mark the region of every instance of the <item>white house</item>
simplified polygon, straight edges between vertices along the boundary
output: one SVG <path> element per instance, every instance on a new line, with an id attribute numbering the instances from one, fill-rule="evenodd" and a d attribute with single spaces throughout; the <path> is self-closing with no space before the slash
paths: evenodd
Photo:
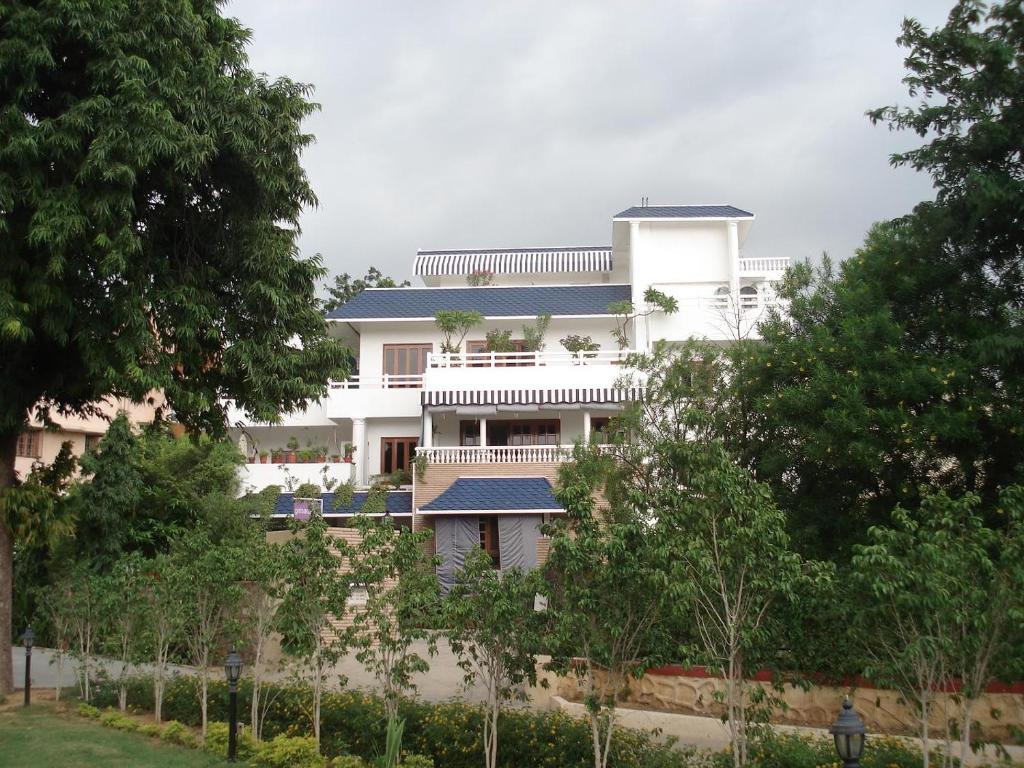
<path id="1" fill-rule="evenodd" d="M 612 218 L 611 246 L 419 251 L 413 269 L 423 286 L 367 290 L 327 316 L 333 334 L 351 344 L 358 373 L 346 381 L 332 382 L 328 396 L 273 426 L 246 423 L 241 414 L 230 414 L 234 434 L 250 452 L 284 450 L 292 440 L 311 462 L 248 463 L 243 480 L 249 489 L 307 481 L 353 481 L 359 490 L 378 475 L 407 470 L 411 486 L 388 494 L 388 511 L 398 523 L 434 529 L 436 550 L 443 556 L 442 581 L 459 565 L 468 546 L 484 546 L 500 567 L 535 564 L 546 555 L 539 522 L 560 510 L 550 490 L 559 462 L 576 439 L 599 439 L 609 417 L 636 393 L 619 388 L 623 361 L 631 349 L 645 350 L 657 339 L 682 341 L 692 337 L 724 342 L 752 333 L 754 323 L 774 300 L 772 285 L 788 267 L 788 258 L 744 258 L 741 250 L 755 215 L 730 205 L 633 207 Z M 656 311 L 629 325 L 630 350 L 620 350 L 611 333 L 616 324 L 608 304 L 626 299 L 645 309 L 643 294 L 650 286 L 677 299 L 680 311 L 670 316 Z M 456 354 L 441 353 L 442 335 L 433 318 L 440 310 L 472 310 L 484 316 L 483 323 L 469 331 Z M 551 315 L 541 352 L 525 348 L 523 326 L 533 326 L 539 315 Z M 491 330 L 510 330 L 517 353 L 487 353 L 484 335 Z M 559 340 L 571 336 L 590 336 L 598 352 L 568 353 Z M 327 502 L 324 507 L 341 517 L 358 509 L 366 495 L 357 492 L 353 505 L 337 511 Z M 471 288 L 467 282 L 473 273 L 489 273 L 491 285 Z M 292 496 L 282 493 L 278 508 L 281 515 L 291 514 Z M 354 446 L 351 464 L 336 460 Z"/>

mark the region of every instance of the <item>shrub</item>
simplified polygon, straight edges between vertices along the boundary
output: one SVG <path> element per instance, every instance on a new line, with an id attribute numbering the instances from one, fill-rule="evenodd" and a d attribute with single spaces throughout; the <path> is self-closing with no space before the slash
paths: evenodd
<path id="1" fill-rule="evenodd" d="M 146 723 L 139 726 L 138 733 L 145 736 L 152 737 L 159 737 L 162 729 L 159 725 L 152 723 Z"/>
<path id="2" fill-rule="evenodd" d="M 124 715 L 117 711 L 105 711 L 99 717 L 99 722 L 105 726 L 124 731 L 134 731 L 138 729 L 139 725 L 136 721 Z"/>
<path id="3" fill-rule="evenodd" d="M 335 758 L 331 768 L 370 768 L 370 765 L 360 757 L 353 755 L 342 755 Z"/>
<path id="4" fill-rule="evenodd" d="M 291 737 L 282 735 L 256 745 L 253 755 L 250 759 L 250 764 L 258 768 L 324 768 L 327 760 L 319 754 L 315 740 L 311 737 Z"/>
<path id="5" fill-rule="evenodd" d="M 229 727 L 228 723 L 218 722 L 209 722 L 207 728 L 207 734 L 202 748 L 206 751 L 219 756 L 223 756 L 227 754 Z M 237 757 L 241 760 L 248 760 L 255 750 L 256 742 L 248 731 L 240 731 L 237 737 Z"/>
<path id="6" fill-rule="evenodd" d="M 86 703 L 82 703 L 77 706 L 76 710 L 79 715 L 92 719 L 99 719 L 101 715 L 101 710 L 97 707 Z"/>
<path id="7" fill-rule="evenodd" d="M 401 768 L 435 768 L 435 763 L 431 758 L 416 754 L 411 754 L 405 756 L 401 762 Z"/>
<path id="8" fill-rule="evenodd" d="M 185 725 L 178 721 L 172 720 L 166 724 L 160 736 L 161 740 L 170 743 L 193 748 L 198 745 L 195 736 Z"/>
<path id="9" fill-rule="evenodd" d="M 803 735 L 778 734 L 759 740 L 751 745 L 749 765 L 753 768 L 818 768 L 818 766 L 835 764 L 838 760 L 832 741 L 825 738 Z M 920 751 L 909 747 L 901 740 L 889 737 L 868 737 L 861 761 L 862 768 L 917 768 L 923 763 Z M 725 754 L 717 756 L 718 766 L 732 766 L 731 757 Z"/>

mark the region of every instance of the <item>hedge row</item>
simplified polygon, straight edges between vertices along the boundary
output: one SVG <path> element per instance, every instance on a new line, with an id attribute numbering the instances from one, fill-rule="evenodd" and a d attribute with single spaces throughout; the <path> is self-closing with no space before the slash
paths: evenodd
<path id="1" fill-rule="evenodd" d="M 499 726 L 499 767 L 504 768 L 589 768 L 593 765 L 589 723 L 560 712 L 537 712 L 517 710 L 504 713 Z M 402 704 L 400 715 L 406 719 L 403 750 L 433 758 L 435 765 L 447 768 L 478 768 L 483 762 L 481 739 L 483 714 L 479 707 L 459 702 L 436 704 L 407 701 Z M 322 703 L 322 749 L 329 757 L 350 754 L 372 761 L 384 744 L 386 720 L 383 703 L 378 697 L 353 690 L 325 692 Z M 609 765 L 621 768 L 730 768 L 730 754 L 708 755 L 658 744 L 641 732 L 619 728 L 613 740 Z M 759 743 L 752 748 L 753 768 L 815 768 L 835 762 L 836 756 L 829 740 L 779 736 Z M 273 698 L 264 723 L 264 738 L 309 736 L 312 731 L 307 714 L 310 692 L 305 686 L 270 685 L 264 688 Z M 180 675 L 167 684 L 163 710 L 165 718 L 195 726 L 200 723 L 196 679 Z M 863 768 L 916 768 L 922 764 L 920 753 L 893 739 L 870 739 L 862 763 Z M 128 686 L 128 702 L 131 709 L 151 711 L 153 704 L 151 679 L 133 677 Z M 210 683 L 209 720 L 227 721 L 227 685 L 221 681 Z M 239 718 L 247 723 L 252 686 L 244 680 L 239 689 Z M 100 685 L 94 701 L 99 706 L 116 706 L 116 691 L 107 684 Z"/>

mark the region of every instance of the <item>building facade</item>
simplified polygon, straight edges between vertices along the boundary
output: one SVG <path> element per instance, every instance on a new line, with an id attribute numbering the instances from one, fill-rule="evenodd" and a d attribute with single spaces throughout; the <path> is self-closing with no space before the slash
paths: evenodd
<path id="1" fill-rule="evenodd" d="M 419 251 L 412 267 L 422 286 L 367 290 L 328 315 L 331 333 L 351 345 L 358 370 L 348 381 L 332 382 L 327 397 L 273 425 L 247 423 L 242 413 L 230 413 L 233 434 L 250 457 L 243 480 L 250 491 L 277 484 L 293 491 L 303 481 L 329 488 L 349 480 L 362 490 L 383 474 L 404 486 L 388 495 L 388 511 L 398 523 L 434 530 L 434 550 L 442 557 L 441 580 L 448 581 L 470 547 L 484 547 L 499 567 L 537 565 L 547 554 L 539 524 L 561 511 L 551 492 L 558 466 L 577 440 L 598 440 L 613 415 L 637 394 L 636 383 L 624 385 L 624 361 L 633 350 L 648 350 L 655 340 L 682 341 L 697 337 L 723 343 L 752 334 L 759 317 L 776 301 L 772 287 L 788 266 L 788 258 L 744 258 L 741 248 L 754 221 L 753 214 L 730 206 L 646 206 L 627 209 L 613 218 L 610 246 Z M 484 319 L 460 338 L 442 333 L 434 319 L 438 311 L 478 312 Z M 629 301 L 643 314 L 625 327 L 626 349 L 612 334 L 619 320 L 608 305 Z M 642 296 L 651 287 L 677 300 L 677 313 L 648 312 Z M 366 498 L 357 492 L 351 509 L 324 503 L 324 511 L 344 521 Z M 551 317 L 540 349 L 530 342 L 530 332 L 544 314 Z M 488 352 L 487 333 L 507 331 L 506 352 Z M 285 492 L 278 504 L 279 515 L 291 513 L 293 499 Z"/>
<path id="2" fill-rule="evenodd" d="M 16 448 L 15 472 L 23 480 L 37 463 L 49 466 L 57 456 L 65 442 L 70 442 L 73 456 L 79 457 L 96 447 L 118 412 L 124 411 L 132 423 L 138 425 L 151 424 L 156 418 L 158 411 L 164 404 L 162 394 L 154 392 L 143 402 L 136 403 L 129 400 L 111 398 L 96 404 L 97 412 L 87 416 L 51 414 L 52 428 L 44 428 L 40 423 L 34 410 L 29 416 L 29 427 L 20 434 Z"/>

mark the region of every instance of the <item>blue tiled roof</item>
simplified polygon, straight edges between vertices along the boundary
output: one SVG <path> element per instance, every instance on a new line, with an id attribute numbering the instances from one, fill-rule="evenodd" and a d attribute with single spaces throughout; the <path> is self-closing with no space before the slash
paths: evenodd
<path id="1" fill-rule="evenodd" d="M 549 481 L 542 477 L 513 478 L 495 477 L 463 477 L 457 479 L 448 489 L 435 499 L 419 508 L 423 512 L 492 511 L 517 510 L 560 510 L 561 506 L 554 497 Z"/>
<path id="2" fill-rule="evenodd" d="M 558 316 L 577 315 L 606 315 L 609 303 L 631 299 L 630 285 L 612 284 L 595 285 L 498 287 L 367 289 L 326 316 L 330 319 L 402 319 L 433 318 L 436 312 L 443 310 L 477 311 L 486 317 L 530 317 L 542 314 Z"/>
<path id="3" fill-rule="evenodd" d="M 752 218 L 754 214 L 730 205 L 687 205 L 685 206 L 640 206 L 632 207 L 617 214 L 614 218 L 618 219 L 641 218 Z"/>
<path id="4" fill-rule="evenodd" d="M 354 492 L 351 506 L 334 509 L 334 493 L 322 493 L 324 516 L 335 515 L 350 515 L 358 513 L 362 508 L 368 496 L 368 492 Z M 386 511 L 392 515 L 405 514 L 412 514 L 412 491 L 389 491 L 386 500 Z M 289 516 L 293 514 L 294 493 L 282 493 L 278 497 L 274 511 L 274 515 L 284 515 Z"/>

